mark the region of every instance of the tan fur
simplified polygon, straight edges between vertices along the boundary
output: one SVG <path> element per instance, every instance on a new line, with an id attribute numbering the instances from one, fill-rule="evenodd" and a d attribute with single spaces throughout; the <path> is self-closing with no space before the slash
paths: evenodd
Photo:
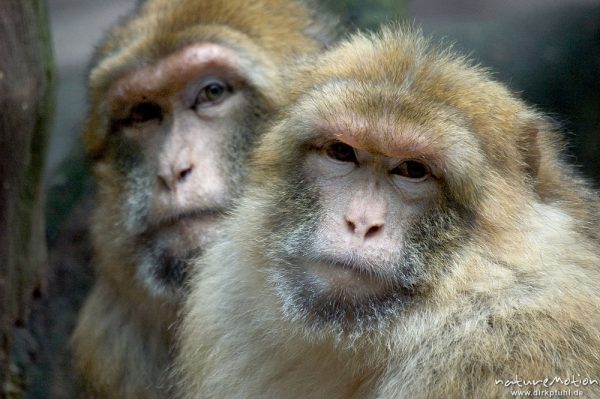
<path id="1" fill-rule="evenodd" d="M 138 70 L 156 65 L 168 56 L 194 43 L 215 43 L 235 52 L 246 82 L 260 94 L 252 109 L 256 114 L 272 112 L 281 100 L 279 69 L 292 58 L 321 48 L 326 37 L 326 28 L 305 3 L 293 0 L 261 0 L 249 2 L 240 0 L 149 0 L 112 30 L 97 51 L 89 79 L 90 110 L 84 136 L 87 151 L 93 159 L 93 169 L 97 182 L 97 204 L 91 228 L 94 243 L 97 280 L 82 310 L 72 339 L 75 355 L 74 361 L 85 387 L 84 397 L 121 398 L 165 398 L 171 395 L 167 377 L 172 355 L 173 327 L 179 307 L 178 301 L 151 295 L 141 283 L 136 271 L 138 266 L 130 236 L 123 232 L 127 223 L 123 215 L 128 201 L 138 201 L 127 194 L 128 178 L 117 170 L 115 148 L 111 148 L 111 104 L 107 97 L 115 84 Z"/>
<path id="2" fill-rule="evenodd" d="M 183 398 L 511 398 L 511 390 L 544 390 L 544 386 L 502 386 L 513 379 L 538 380 L 576 377 L 580 386 L 555 384 L 549 390 L 581 390 L 588 398 L 600 398 L 600 249 L 598 243 L 598 195 L 562 161 L 560 138 L 546 118 L 519 100 L 480 68 L 449 50 L 436 48 L 417 32 L 390 27 L 379 34 L 357 35 L 301 66 L 290 88 L 289 104 L 255 151 L 251 182 L 233 217 L 225 223 L 224 236 L 201 260 L 184 312 L 177 365 Z M 311 219 L 310 206 L 289 208 L 290 203 L 311 193 L 301 168 L 306 137 L 324 121 L 338 128 L 341 136 L 355 130 L 354 140 L 381 153 L 424 148 L 444 160 L 442 186 L 448 198 L 463 206 L 462 227 L 437 232 L 452 245 L 427 251 L 430 274 L 405 305 L 361 329 L 314 323 L 287 311 L 290 300 L 272 272 L 279 266 L 277 243 L 283 243 Z M 292 191 L 294 182 L 306 185 L 308 192 Z M 581 386 L 584 378 L 596 380 L 594 385 Z M 298 240 L 309 242 L 310 236 L 298 234 Z"/>

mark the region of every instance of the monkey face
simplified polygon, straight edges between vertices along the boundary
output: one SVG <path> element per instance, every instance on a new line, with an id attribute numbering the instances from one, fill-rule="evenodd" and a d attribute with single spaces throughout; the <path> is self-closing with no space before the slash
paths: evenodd
<path id="1" fill-rule="evenodd" d="M 101 205 L 111 210 L 101 214 L 114 214 L 124 228 L 123 241 L 133 255 L 138 278 L 152 294 L 177 298 L 185 276 L 188 260 L 199 255 L 215 234 L 215 226 L 229 207 L 232 199 L 239 194 L 245 176 L 243 166 L 247 150 L 254 138 L 254 129 L 262 107 L 252 102 L 253 95 L 236 64 L 235 53 L 217 45 L 203 44 L 184 48 L 152 66 L 136 70 L 124 76 L 113 85 L 108 95 L 112 111 L 106 158 L 99 161 L 96 168 L 101 194 Z"/>
<path id="2" fill-rule="evenodd" d="M 282 301 L 285 313 L 292 319 L 310 320 L 315 326 L 329 325 L 346 332 L 378 331 L 391 315 L 421 300 L 441 276 L 448 271 L 452 254 L 469 235 L 467 204 L 461 204 L 453 198 L 446 172 L 449 166 L 443 154 L 454 145 L 437 135 L 435 122 L 426 127 L 409 120 L 390 122 L 390 116 L 375 107 L 367 116 L 361 110 L 370 108 L 356 99 L 363 88 L 336 83 L 315 92 L 290 112 L 289 118 L 274 129 L 281 134 L 295 128 L 295 137 L 302 137 L 296 147 L 282 154 L 278 164 L 287 188 L 280 190 L 287 195 L 277 197 L 273 208 L 294 209 L 298 212 L 274 213 L 268 223 L 281 239 L 279 246 L 266 252 L 278 254 L 272 261 L 271 280 Z M 460 125 L 445 120 L 446 128 L 461 130 Z M 330 94 L 326 102 L 320 94 L 325 91 Z M 380 102 L 385 103 L 385 95 L 380 93 Z"/>
<path id="3" fill-rule="evenodd" d="M 329 325 L 346 332 L 357 333 L 371 330 L 377 331 L 388 321 L 388 315 L 413 304 L 415 299 L 424 293 L 444 268 L 435 262 L 445 255 L 442 250 L 451 248 L 456 235 L 463 235 L 455 227 L 457 215 L 449 210 L 443 210 L 442 188 L 432 163 L 421 158 L 388 157 L 351 146 L 336 139 L 315 147 L 307 155 L 305 167 L 305 180 L 315 185 L 312 217 L 309 222 L 304 221 L 288 231 L 279 252 L 285 261 L 274 268 L 272 280 L 284 304 L 285 312 L 293 318 L 308 319 L 317 326 Z M 297 190 L 307 190 L 300 185 Z"/>

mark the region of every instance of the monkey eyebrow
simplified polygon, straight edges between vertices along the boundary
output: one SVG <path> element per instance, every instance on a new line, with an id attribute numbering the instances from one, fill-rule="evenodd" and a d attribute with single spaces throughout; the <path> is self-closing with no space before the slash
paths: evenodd
<path id="1" fill-rule="evenodd" d="M 134 69 L 115 79 L 107 93 L 114 103 L 132 103 L 139 102 L 144 98 L 163 98 L 174 95 L 187 87 L 190 81 L 196 81 L 211 75 L 224 76 L 235 86 L 246 81 L 239 58 L 231 50 L 219 45 L 210 43 L 203 43 L 182 48 L 156 64 L 146 66 L 140 69 Z"/>
<path id="2" fill-rule="evenodd" d="M 444 168 L 445 151 L 439 145 L 420 132 L 418 127 L 406 126 L 400 130 L 387 128 L 384 123 L 369 123 L 365 121 L 359 122 L 359 117 L 355 117 L 352 123 L 320 122 L 314 125 L 312 129 L 314 136 L 310 143 L 311 147 L 318 149 L 332 141 L 339 141 L 356 149 L 368 151 L 374 154 L 379 154 L 391 158 L 406 160 L 411 159 L 425 162 L 432 167 L 432 171 L 435 175 L 439 176 Z M 378 135 L 372 134 L 375 130 L 382 133 Z"/>

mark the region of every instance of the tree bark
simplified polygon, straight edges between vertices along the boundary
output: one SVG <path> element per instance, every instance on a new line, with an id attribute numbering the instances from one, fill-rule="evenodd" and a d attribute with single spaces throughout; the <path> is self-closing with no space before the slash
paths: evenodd
<path id="1" fill-rule="evenodd" d="M 23 396 L 25 381 L 23 366 L 24 354 L 14 349 L 19 330 L 26 330 L 29 305 L 34 293 L 41 292 L 46 254 L 43 212 L 43 170 L 53 104 L 53 66 L 45 5 L 43 0 L 1 0 L 0 5 L 0 397 L 17 398 Z"/>

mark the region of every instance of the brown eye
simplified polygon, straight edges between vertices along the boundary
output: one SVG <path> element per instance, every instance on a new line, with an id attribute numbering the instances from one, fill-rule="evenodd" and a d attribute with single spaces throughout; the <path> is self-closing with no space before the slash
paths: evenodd
<path id="1" fill-rule="evenodd" d="M 423 179 L 430 175 L 429 168 L 424 164 L 420 162 L 412 160 L 410 160 L 402 163 L 392 170 L 390 173 L 395 174 L 411 179 Z"/>
<path id="2" fill-rule="evenodd" d="M 212 81 L 203 86 L 198 95 L 194 106 L 209 106 L 218 103 L 224 99 L 231 91 L 223 82 L 219 81 Z"/>
<path id="3" fill-rule="evenodd" d="M 162 111 L 161 107 L 157 104 L 153 102 L 149 101 L 144 101 L 133 106 L 130 111 L 129 115 L 126 121 L 127 123 L 132 124 L 143 123 L 152 120 L 156 120 L 160 121 L 162 118 Z"/>
<path id="4" fill-rule="evenodd" d="M 339 161 L 346 162 L 358 163 L 353 147 L 341 142 L 336 142 L 328 145 L 325 149 L 326 154 L 331 158 Z"/>

